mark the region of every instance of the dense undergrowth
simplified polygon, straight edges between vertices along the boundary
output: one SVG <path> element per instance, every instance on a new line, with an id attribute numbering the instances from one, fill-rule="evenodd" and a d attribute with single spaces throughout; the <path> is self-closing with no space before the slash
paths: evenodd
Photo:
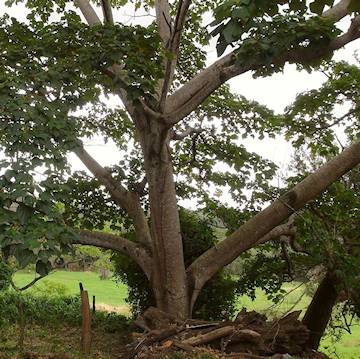
<path id="1" fill-rule="evenodd" d="M 20 293 L 13 291 L 0 292 L 0 327 L 7 326 L 19 322 L 19 306 L 22 305 L 23 309 L 25 322 L 28 324 L 39 325 L 58 325 L 81 326 L 81 306 L 80 299 L 75 296 L 57 296 L 35 295 L 24 293 Z M 95 311 L 92 315 L 92 325 L 95 327 L 100 327 L 109 332 L 124 331 L 128 331 L 130 326 L 129 318 L 116 313 L 110 313 L 99 311 Z"/>

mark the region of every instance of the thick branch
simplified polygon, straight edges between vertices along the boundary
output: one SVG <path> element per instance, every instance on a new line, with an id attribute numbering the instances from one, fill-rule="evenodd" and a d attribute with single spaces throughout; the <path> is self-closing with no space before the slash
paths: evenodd
<path id="1" fill-rule="evenodd" d="M 347 44 L 359 38 L 360 36 L 360 14 L 353 19 L 350 27 L 348 31 L 342 35 L 335 39 L 330 43 L 329 48 L 330 51 L 334 51 L 339 49 L 343 47 Z"/>
<path id="2" fill-rule="evenodd" d="M 114 201 L 125 210 L 133 221 L 139 242 L 145 243 L 150 247 L 151 237 L 147 221 L 138 196 L 137 194 L 129 191 L 113 178 L 110 172 L 104 168 L 93 158 L 89 154 L 83 147 L 79 147 L 74 150 L 74 152 L 83 163 L 96 178 L 104 185 L 111 195 Z"/>
<path id="3" fill-rule="evenodd" d="M 74 3 L 78 6 L 81 11 L 87 22 L 90 26 L 98 24 L 102 24 L 100 19 L 93 8 L 88 0 L 74 0 Z"/>
<path id="4" fill-rule="evenodd" d="M 274 228 L 268 233 L 262 237 L 259 241 L 256 242 L 256 246 L 257 245 L 263 244 L 271 240 L 273 240 L 279 238 L 283 236 L 294 236 L 296 233 L 296 229 L 294 225 L 293 216 L 290 216 L 289 221 Z"/>
<path id="5" fill-rule="evenodd" d="M 155 2 L 156 16 L 156 21 L 158 26 L 159 32 L 159 34 L 162 40 L 164 48 L 167 48 L 168 44 L 170 40 L 172 29 L 170 13 L 170 8 L 168 0 L 158 0 Z"/>
<path id="6" fill-rule="evenodd" d="M 349 14 L 349 12 L 348 8 L 352 0 L 341 0 L 335 5 L 331 8 L 323 13 L 323 16 L 326 17 L 334 19 L 335 21 L 339 21 L 340 20 Z"/>
<path id="7" fill-rule="evenodd" d="M 131 197 L 130 199 L 129 192 L 121 184 L 114 179 L 109 171 L 104 168 L 93 158 L 90 155 L 84 148 L 79 147 L 73 151 L 78 157 L 89 170 L 108 190 L 111 194 L 113 198 L 122 208 L 127 209 L 130 207 Z"/>
<path id="8" fill-rule="evenodd" d="M 98 232 L 94 232 L 86 230 L 80 230 L 78 239 L 74 239 L 72 243 L 75 244 L 89 245 L 106 249 L 111 249 L 122 253 L 128 256 L 134 260 L 141 268 L 148 277 L 150 277 L 151 271 L 151 258 L 146 250 L 146 249 L 131 241 L 122 237 L 115 235 L 107 233 Z"/>
<path id="9" fill-rule="evenodd" d="M 114 22 L 112 10 L 111 5 L 109 0 L 101 0 L 102 9 L 104 18 L 104 22 L 111 23 L 109 24 L 114 24 Z"/>
<path id="10" fill-rule="evenodd" d="M 164 112 L 164 117 L 167 117 L 167 122 L 170 124 L 175 124 L 188 115 L 194 110 L 210 95 L 230 78 L 225 78 L 225 70 L 235 63 L 236 57 L 235 53 L 231 53 L 218 60 L 206 69 L 202 71 L 168 98 Z M 234 76 L 248 71 L 252 68 L 248 66 L 239 67 L 237 72 Z"/>
<path id="11" fill-rule="evenodd" d="M 332 160 L 327 163 L 306 178 L 283 196 L 276 200 L 268 207 L 259 213 L 243 225 L 240 228 L 227 238 L 195 260 L 187 270 L 190 282 L 194 288 L 194 301 L 198 292 L 209 279 L 222 268 L 237 258 L 240 254 L 256 245 L 261 238 L 274 228 L 279 225 L 292 214 L 322 193 L 326 188 L 360 163 L 360 140 Z"/>
<path id="12" fill-rule="evenodd" d="M 216 61 L 216 62 L 209 67 L 201 72 L 167 99 L 164 113 L 164 117 L 169 124 L 175 124 L 188 115 L 194 110 L 209 96 L 225 82 L 234 77 L 249 71 L 255 71 L 262 65 L 241 65 L 236 60 L 237 56 L 235 51 Z M 360 20 L 358 15 L 353 21 L 348 31 L 330 42 L 327 46 L 320 47 L 311 47 L 303 49 L 298 49 L 286 52 L 274 58 L 272 63 L 276 65 L 281 66 L 288 62 L 293 63 L 310 62 L 323 57 L 342 47 L 360 37 Z M 326 12 L 323 16 L 331 17 L 336 15 L 331 12 Z"/>

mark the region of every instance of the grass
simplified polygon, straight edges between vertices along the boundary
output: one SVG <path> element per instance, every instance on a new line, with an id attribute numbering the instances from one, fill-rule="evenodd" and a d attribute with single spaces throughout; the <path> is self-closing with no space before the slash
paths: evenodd
<path id="1" fill-rule="evenodd" d="M 350 359 L 360 359 L 360 322 L 358 324 L 352 327 L 352 333 L 343 333 L 339 339 L 329 337 L 325 337 L 322 342 L 321 349 L 323 352 L 328 354 L 331 358 Z"/>
<path id="2" fill-rule="evenodd" d="M 128 312 L 127 306 L 125 300 L 127 293 L 126 286 L 120 283 L 116 283 L 112 280 L 100 280 L 98 274 L 87 272 L 70 272 L 58 271 L 50 275 L 45 279 L 39 282 L 29 291 L 34 293 L 48 291 L 53 289 L 59 285 L 68 294 L 75 294 L 79 293 L 79 282 L 82 282 L 84 286 L 89 292 L 90 297 L 95 295 L 98 304 L 102 303 L 105 306 L 120 308 L 120 312 L 124 313 Z M 243 306 L 249 310 L 255 310 L 264 313 L 269 316 L 283 314 L 289 311 L 300 310 L 304 310 L 310 301 L 309 296 L 303 295 L 304 287 L 294 287 L 289 285 L 284 287 L 289 293 L 282 302 L 275 306 L 266 297 L 265 293 L 259 290 L 254 301 L 245 296 L 239 298 L 238 307 L 240 310 Z M 360 358 L 360 322 L 359 325 L 353 327 L 352 334 L 344 333 L 339 340 L 335 342 L 331 337 L 326 337 L 322 343 L 322 348 L 331 358 L 352 359 Z M 20 286 L 25 285 L 33 279 L 33 274 L 22 272 L 16 275 L 15 279 L 15 283 Z"/>

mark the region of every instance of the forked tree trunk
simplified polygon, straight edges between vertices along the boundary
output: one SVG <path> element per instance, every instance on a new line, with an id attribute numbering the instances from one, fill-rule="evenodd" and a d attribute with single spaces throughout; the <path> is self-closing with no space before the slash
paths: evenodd
<path id="1" fill-rule="evenodd" d="M 149 121 L 150 126 L 141 131 L 143 153 L 144 153 L 146 175 L 149 188 L 149 194 L 151 217 L 151 232 L 153 247 L 153 266 L 151 278 L 151 283 L 158 308 L 182 318 L 188 318 L 190 314 L 186 278 L 181 232 L 172 163 L 169 148 L 169 131 L 156 121 Z"/>
<path id="2" fill-rule="evenodd" d="M 92 238 L 88 235 L 81 243 L 95 243 L 106 248 L 119 250 L 133 258 L 141 267 L 150 279 L 157 303 L 159 308 L 181 317 L 189 316 L 193 305 L 205 283 L 222 268 L 233 261 L 243 252 L 255 246 L 264 236 L 328 187 L 333 182 L 360 162 L 360 141 L 335 159 L 306 179 L 263 211 L 255 216 L 217 246 L 209 250 L 192 263 L 186 274 L 185 270 L 173 171 L 168 145 L 168 136 L 171 127 L 192 113 L 213 93 L 225 82 L 236 76 L 259 68 L 257 64 L 243 64 L 237 60 L 236 51 L 219 59 L 212 65 L 206 68 L 170 95 L 168 90 L 171 86 L 183 28 L 187 19 L 187 14 L 191 0 L 181 1 L 175 18 L 171 19 L 173 6 L 167 1 L 155 1 L 157 24 L 165 52 L 173 55 L 171 61 L 165 58 L 164 79 L 157 84 L 160 96 L 156 105 L 149 107 L 145 100 L 140 106 L 137 101 L 131 101 L 130 94 L 118 87 L 117 92 L 136 125 L 141 142 L 149 191 L 151 219 L 151 236 L 149 233 L 147 219 L 143 212 L 139 198 L 120 184 L 82 149 L 76 152 L 79 157 L 92 173 L 108 190 L 116 203 L 124 209 L 134 221 L 134 226 L 139 239 L 146 244 L 146 248 L 140 248 L 124 238 L 110 238 L 107 243 L 100 243 L 98 235 Z M 288 62 L 300 63 L 320 59 L 360 37 L 358 18 L 354 18 L 348 32 L 330 41 L 328 45 L 320 48 L 315 46 L 308 49 L 296 49 L 282 53 L 274 57 L 273 63 L 281 66 Z M 102 23 L 88 0 L 74 0 L 90 27 Z M 349 5 L 350 0 L 343 0 L 322 14 L 336 22 L 350 14 Z M 105 71 L 111 78 L 125 80 L 123 66 L 115 64 Z M 105 21 L 112 23 L 111 8 L 108 1 L 104 9 Z M 151 257 L 148 251 L 151 246 Z"/>
<path id="3" fill-rule="evenodd" d="M 333 308 L 336 303 L 339 293 L 338 289 L 336 287 L 337 281 L 335 277 L 332 273 L 328 273 L 320 283 L 315 293 L 302 321 L 310 331 L 310 336 L 307 344 L 310 350 L 311 349 L 317 350 L 321 339 L 330 320 Z"/>

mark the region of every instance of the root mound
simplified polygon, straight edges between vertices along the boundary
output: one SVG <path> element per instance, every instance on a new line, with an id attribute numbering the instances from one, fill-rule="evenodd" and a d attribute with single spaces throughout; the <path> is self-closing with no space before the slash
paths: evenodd
<path id="1" fill-rule="evenodd" d="M 309 329 L 298 320 L 301 311 L 295 311 L 280 319 L 268 320 L 266 316 L 253 311 L 248 312 L 244 309 L 240 311 L 234 321 L 211 322 L 191 319 L 182 322 L 166 313 L 152 307 L 136 320 L 136 325 L 143 329 L 145 333 L 136 335 L 135 341 L 127 346 L 127 350 L 120 359 L 143 358 L 152 358 L 176 351 L 184 351 L 189 353 L 189 357 L 196 357 L 196 353 L 207 351 L 217 358 L 271 358 L 275 359 L 288 358 L 292 356 L 312 358 L 316 359 L 327 358 L 323 354 L 309 351 L 306 346 L 309 335 Z"/>

